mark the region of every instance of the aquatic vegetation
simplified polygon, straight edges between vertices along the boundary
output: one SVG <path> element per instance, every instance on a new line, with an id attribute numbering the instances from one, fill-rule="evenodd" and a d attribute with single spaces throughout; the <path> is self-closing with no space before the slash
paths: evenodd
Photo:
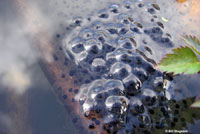
<path id="1" fill-rule="evenodd" d="M 200 68 L 200 63 L 196 54 L 195 55 L 195 51 L 199 56 L 200 54 L 200 43 L 199 39 L 196 36 L 186 35 L 182 37 L 184 41 L 185 41 L 188 46 L 183 47 L 179 48 L 173 49 L 173 54 L 167 54 L 166 57 L 163 58 L 157 67 L 164 71 L 172 72 L 175 74 L 185 73 L 186 74 L 193 74 L 199 72 Z"/>
<path id="2" fill-rule="evenodd" d="M 186 74 L 192 74 L 197 73 L 200 69 L 200 63 L 197 57 L 193 51 L 188 47 L 180 47 L 182 48 L 174 49 L 173 50 L 173 54 L 168 54 L 167 57 L 163 58 L 161 62 L 158 67 L 162 70 L 170 72 L 173 72 L 175 74 L 185 73 Z"/>
<path id="3" fill-rule="evenodd" d="M 184 47 L 178 48 L 173 50 L 174 53 L 172 54 L 168 54 L 167 57 L 163 58 L 159 65 L 158 66 L 160 69 L 165 71 L 172 72 L 175 74 L 185 73 L 186 74 L 192 74 L 196 73 L 200 71 L 200 63 L 197 56 L 196 57 L 195 51 L 199 56 L 200 54 L 200 43 L 199 39 L 196 36 L 186 35 L 182 37 L 183 39 L 189 47 Z M 199 108 L 200 106 L 200 100 L 198 100 L 192 104 L 191 107 L 195 107 Z"/>
<path id="4" fill-rule="evenodd" d="M 186 35 L 182 37 L 186 44 L 190 46 L 190 48 L 196 52 L 196 53 L 200 55 L 200 51 L 199 53 L 200 49 L 200 41 L 196 36 Z"/>

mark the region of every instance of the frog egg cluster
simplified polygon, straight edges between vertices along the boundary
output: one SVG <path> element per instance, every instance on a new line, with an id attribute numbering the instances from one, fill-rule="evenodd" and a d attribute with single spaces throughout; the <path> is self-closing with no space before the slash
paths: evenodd
<path id="1" fill-rule="evenodd" d="M 165 97 L 166 92 L 163 86 L 164 77 L 162 73 L 154 69 L 155 61 L 151 58 L 153 54 L 151 47 L 152 44 L 164 47 L 172 47 L 173 44 L 168 33 L 164 33 L 164 25 L 159 20 L 156 14 L 160 9 L 158 5 L 154 4 L 148 4 L 146 5 L 141 2 L 135 1 L 126 1 L 121 4 L 112 4 L 107 8 L 99 11 L 92 21 L 90 18 L 87 25 L 82 26 L 81 23 L 77 26 L 76 32 L 71 34 L 66 41 L 65 45 L 66 55 L 74 60 L 75 67 L 78 66 L 78 77 L 82 79 L 90 79 L 81 83 L 80 91 L 76 98 L 82 106 L 85 117 L 91 120 L 102 120 L 104 130 L 109 133 L 115 133 L 119 132 L 134 133 L 138 132 L 145 133 L 151 133 L 151 129 L 156 126 L 151 120 L 151 115 L 155 111 L 149 110 L 158 106 L 160 101 L 160 98 Z M 167 103 L 164 107 L 167 110 Z M 140 18 L 142 14 L 144 18 Z M 145 18 L 152 18 L 148 20 Z"/>

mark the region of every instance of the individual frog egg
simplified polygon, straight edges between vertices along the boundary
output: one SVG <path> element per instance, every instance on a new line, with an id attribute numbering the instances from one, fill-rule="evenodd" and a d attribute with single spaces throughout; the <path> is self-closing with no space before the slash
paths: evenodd
<path id="1" fill-rule="evenodd" d="M 126 9 L 131 9 L 133 5 L 133 3 L 131 1 L 127 0 L 128 1 L 124 1 L 123 4 Z"/>
<path id="2" fill-rule="evenodd" d="M 163 90 L 164 90 L 163 86 L 164 87 L 163 83 L 164 81 L 162 76 L 160 77 L 155 77 L 153 82 L 155 91 L 159 92 L 158 93 L 162 91 Z"/>
<path id="3" fill-rule="evenodd" d="M 117 62 L 113 64 L 110 69 L 110 74 L 114 77 L 112 78 L 121 80 L 128 76 L 131 71 L 132 71 L 130 66 L 127 64 L 125 64 L 121 62 Z"/>
<path id="4" fill-rule="evenodd" d="M 83 108 L 84 113 L 85 112 L 90 110 L 93 106 L 94 102 L 94 100 L 90 98 L 87 98 L 82 106 Z"/>
<path id="5" fill-rule="evenodd" d="M 142 33 L 140 29 L 140 27 L 141 27 L 143 26 L 139 23 L 133 24 L 135 23 L 131 23 L 130 26 L 130 31 L 134 32 L 132 33 L 141 34 Z M 138 29 L 138 27 L 139 27 L 139 28 Z"/>
<path id="6" fill-rule="evenodd" d="M 88 56 L 88 53 L 85 51 L 82 52 L 76 55 L 75 60 L 76 58 L 75 63 L 78 64 L 83 65 L 83 67 L 86 63 L 87 65 L 86 60 Z"/>
<path id="7" fill-rule="evenodd" d="M 86 102 L 82 105 L 84 113 L 84 116 L 90 119 L 95 118 L 102 118 L 104 116 L 105 108 L 103 104 L 101 103 L 96 102 L 95 100 L 89 99 L 86 101 L 84 101 Z"/>
<path id="8" fill-rule="evenodd" d="M 104 26 L 103 22 L 99 21 L 96 21 L 92 23 L 91 28 L 95 30 L 100 30 L 104 27 L 103 24 Z"/>
<path id="9" fill-rule="evenodd" d="M 128 64 L 132 67 L 136 66 L 134 64 L 134 60 L 135 60 L 133 56 L 127 54 L 123 54 L 122 56 L 121 54 L 120 61 L 127 64 Z"/>
<path id="10" fill-rule="evenodd" d="M 145 107 L 142 102 L 138 97 L 132 97 L 129 102 L 129 110 L 132 115 L 135 116 L 139 114 L 141 114 L 145 112 Z"/>
<path id="11" fill-rule="evenodd" d="M 89 89 L 88 96 L 89 97 L 97 101 L 98 102 L 104 101 L 108 96 L 108 93 L 106 91 L 104 84 L 105 84 L 105 80 L 103 79 L 99 79 L 101 80 L 95 80 L 92 85 Z"/>
<path id="12" fill-rule="evenodd" d="M 81 26 L 81 25 L 83 22 L 83 18 L 81 17 L 75 17 L 73 20 L 74 27 L 75 26 Z"/>
<path id="13" fill-rule="evenodd" d="M 164 129 L 164 128 L 169 126 L 169 124 L 168 124 L 166 119 L 164 117 L 159 120 L 161 121 L 155 121 L 157 122 L 153 123 L 154 127 L 158 129 Z M 176 118 L 175 119 L 176 121 Z M 172 122 L 172 124 L 173 124 L 173 123 Z"/>
<path id="14" fill-rule="evenodd" d="M 87 40 L 93 38 L 94 35 L 94 31 L 92 29 L 88 28 L 83 28 L 85 29 L 82 29 L 80 34 L 83 39 Z"/>
<path id="15" fill-rule="evenodd" d="M 84 47 L 83 43 L 79 43 L 77 44 L 72 47 L 72 51 L 75 53 L 79 53 L 83 51 L 84 51 Z"/>
<path id="16" fill-rule="evenodd" d="M 116 24 L 112 23 L 106 23 L 105 26 L 106 31 L 111 35 L 118 35 L 118 32 Z"/>
<path id="17" fill-rule="evenodd" d="M 88 92 L 90 84 L 83 84 L 80 88 L 80 89 L 79 93 L 75 96 L 75 100 L 79 101 L 79 102 L 82 106 L 83 104 L 86 100 L 88 97 Z M 70 90 L 71 90 L 71 89 L 70 88 Z"/>
<path id="18" fill-rule="evenodd" d="M 142 56 L 134 52 L 132 52 L 131 58 L 133 59 L 131 60 L 130 65 L 134 68 L 135 67 L 139 67 L 143 68 L 149 64 L 150 63 L 146 62 Z"/>
<path id="19" fill-rule="evenodd" d="M 134 76 L 136 75 L 130 74 L 125 78 L 124 77 L 123 81 L 125 89 L 126 94 L 132 96 L 136 95 L 140 90 L 140 89 L 142 86 L 142 84 L 138 77 Z"/>
<path id="20" fill-rule="evenodd" d="M 126 32 L 127 34 L 129 30 L 126 25 L 119 23 L 117 23 L 116 26 L 118 32 L 117 32 L 119 36 L 125 36 L 126 34 Z"/>
<path id="21" fill-rule="evenodd" d="M 100 103 L 105 101 L 107 98 L 107 97 L 111 95 L 111 94 L 105 91 L 97 93 L 93 93 L 95 94 L 94 99 L 98 102 Z"/>
<path id="22" fill-rule="evenodd" d="M 157 96 L 156 92 L 150 89 L 146 88 L 142 90 L 141 96 L 143 103 L 147 105 L 148 106 L 152 106 L 156 104 L 158 96 L 157 98 Z"/>
<path id="23" fill-rule="evenodd" d="M 106 63 L 105 63 L 104 59 L 100 58 L 95 58 L 92 63 L 92 71 L 96 73 L 100 73 L 103 74 L 107 71 L 106 67 Z"/>
<path id="24" fill-rule="evenodd" d="M 149 128 L 150 130 L 151 126 L 151 121 L 149 116 L 147 115 L 140 115 L 138 116 L 139 126 L 141 128 Z"/>
<path id="25" fill-rule="evenodd" d="M 111 45 L 112 44 L 104 43 L 103 48 L 102 48 L 105 53 L 106 54 L 112 52 L 117 48 Z"/>
<path id="26" fill-rule="evenodd" d="M 137 133 L 139 132 L 140 133 L 144 134 L 149 133 L 150 129 L 151 131 L 151 125 L 152 127 L 151 121 L 149 116 L 145 114 L 139 114 L 141 115 L 134 116 L 130 116 L 129 114 L 128 119 L 127 123 L 128 121 L 128 126 L 126 126 L 127 130 L 132 130 L 132 132 Z"/>
<path id="27" fill-rule="evenodd" d="M 118 116 L 115 114 L 110 113 L 104 117 L 103 120 L 103 129 L 107 132 L 105 133 L 110 133 L 114 134 L 118 132 L 118 130 L 122 127 L 123 123 L 121 123 L 119 116 Z"/>
<path id="28" fill-rule="evenodd" d="M 102 19 L 106 19 L 110 16 L 109 15 L 106 10 L 107 9 L 103 9 L 98 12 L 98 17 Z"/>
<path id="29" fill-rule="evenodd" d="M 146 71 L 142 68 L 135 67 L 134 69 L 133 67 L 133 74 L 137 76 L 140 80 L 142 82 L 143 82 L 148 79 L 148 75 L 149 76 Z"/>
<path id="30" fill-rule="evenodd" d="M 122 13 L 117 16 L 117 21 L 123 24 L 127 24 L 126 25 L 130 23 L 130 16 L 128 14 Z"/>
<path id="31" fill-rule="evenodd" d="M 106 64 L 104 59 L 100 58 L 95 58 L 92 63 L 93 68 L 94 67 L 101 66 L 105 66 L 105 64 Z"/>
<path id="32" fill-rule="evenodd" d="M 89 39 L 91 40 L 87 40 L 85 45 L 85 49 L 90 55 L 94 55 L 99 54 L 101 49 L 102 49 L 102 43 L 98 41 L 95 39 Z"/>
<path id="33" fill-rule="evenodd" d="M 124 88 L 123 83 L 119 80 L 117 80 L 111 79 L 107 81 L 105 85 L 106 91 L 111 95 L 120 95 L 124 94 Z"/>
<path id="34" fill-rule="evenodd" d="M 97 86 L 90 88 L 90 90 L 88 94 L 90 98 L 95 99 L 98 94 L 103 92 L 105 89 L 103 86 Z"/>
<path id="35" fill-rule="evenodd" d="M 91 91 L 98 92 L 102 91 L 104 89 L 102 89 L 104 86 L 105 80 L 103 79 L 99 79 L 95 80 L 89 84 L 89 88 L 88 91 L 91 92 Z M 100 86 L 101 88 L 99 88 Z"/>
<path id="36" fill-rule="evenodd" d="M 127 110 L 128 103 L 129 103 L 128 99 L 124 96 L 110 96 L 106 99 L 105 104 L 105 105 L 109 112 L 116 114 L 120 114 L 120 115 L 124 114 Z"/>
<path id="37" fill-rule="evenodd" d="M 122 47 L 128 49 L 133 49 L 134 47 L 130 41 L 126 41 L 128 42 L 123 43 Z"/>
<path id="38" fill-rule="evenodd" d="M 122 38 L 117 41 L 119 42 L 117 42 L 119 46 L 127 50 L 133 50 L 135 48 L 135 44 L 128 38 L 130 37 L 122 37 Z"/>
<path id="39" fill-rule="evenodd" d="M 85 43 L 83 39 L 79 37 L 77 37 L 73 39 L 68 43 L 69 44 L 65 47 L 69 47 L 70 46 L 71 51 L 76 54 L 83 52 L 85 49 L 84 47 Z"/>
<path id="40" fill-rule="evenodd" d="M 129 55 L 127 52 L 127 50 L 122 48 L 118 48 L 116 49 L 112 52 L 106 54 L 106 61 L 108 61 L 110 59 L 117 59 L 115 60 L 120 61 L 122 56 L 125 55 Z"/>
<path id="41" fill-rule="evenodd" d="M 121 7 L 117 4 L 112 4 L 109 6 L 109 10 L 111 13 L 115 13 L 113 14 L 119 13 L 119 7 Z"/>
<path id="42" fill-rule="evenodd" d="M 107 36 L 105 32 L 103 31 L 99 31 L 95 34 L 95 38 L 100 42 L 103 44 L 106 42 L 108 37 Z"/>

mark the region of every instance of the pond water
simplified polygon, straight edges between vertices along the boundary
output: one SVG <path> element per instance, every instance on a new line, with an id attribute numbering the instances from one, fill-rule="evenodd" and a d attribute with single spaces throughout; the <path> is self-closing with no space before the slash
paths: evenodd
<path id="1" fill-rule="evenodd" d="M 180 35 L 188 34 L 195 35 L 200 38 L 200 13 L 199 15 L 200 4 L 200 0 L 190 0 L 183 2 L 178 2 L 175 0 L 126 0 L 128 1 L 114 0 L 109 1 L 101 0 L 77 0 L 55 1 L 51 0 L 37 1 L 24 1 L 16 0 L 15 2 L 9 1 L 2 3 L 8 7 L 13 6 L 12 12 L 6 14 L 6 23 L 13 19 L 17 22 L 12 22 L 11 26 L 19 23 L 20 26 L 25 27 L 22 33 L 27 33 L 20 38 L 28 38 L 27 44 L 29 44 L 28 50 L 31 52 L 36 47 L 37 52 L 34 51 L 33 57 L 28 54 L 21 55 L 22 50 L 26 50 L 23 45 L 19 45 L 22 49 L 17 53 L 14 52 L 13 57 L 28 58 L 34 60 L 19 60 L 21 63 L 26 62 L 22 68 L 29 69 L 31 85 L 23 93 L 15 94 L 9 84 L 5 84 L 4 74 L 2 78 L 3 83 L 0 92 L 1 99 L 0 120 L 0 133 L 27 134 L 55 134 L 98 133 L 137 134 L 142 133 L 146 134 L 179 133 L 187 133 L 198 134 L 200 130 L 198 127 L 200 118 L 199 109 L 190 108 L 196 97 L 200 95 L 199 88 L 199 75 L 181 75 L 173 76 L 169 73 L 163 73 L 156 68 L 156 65 L 166 53 L 170 53 L 173 48 L 179 47 L 185 44 Z M 46 54 L 50 54 L 51 60 L 46 60 Z M 9 28 L 9 30 L 20 30 L 20 28 Z M 3 35 L 9 35 L 9 32 L 4 32 Z M 1 25 L 6 27 L 10 26 L 2 23 Z M 25 40 L 20 40 L 18 44 Z M 2 66 L 1 70 L 6 70 Z"/>

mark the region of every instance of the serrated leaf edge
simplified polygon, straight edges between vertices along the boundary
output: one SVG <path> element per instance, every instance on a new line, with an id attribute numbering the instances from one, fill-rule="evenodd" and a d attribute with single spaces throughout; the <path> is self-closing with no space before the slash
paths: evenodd
<path id="1" fill-rule="evenodd" d="M 178 54 L 170 53 L 168 54 L 166 54 L 157 65 L 156 67 L 158 67 L 163 60 L 169 57 L 167 56 L 170 55 L 176 55 Z M 175 49 L 176 50 L 184 48 L 190 48 L 186 46 L 182 46 L 177 48 L 172 49 L 172 51 L 173 53 Z"/>
<path id="2" fill-rule="evenodd" d="M 163 67 L 159 65 L 161 64 L 163 60 L 167 59 L 169 55 L 178 55 L 174 53 L 168 53 L 170 54 L 166 54 L 162 59 L 155 67 L 156 68 L 161 68 Z M 172 52 L 176 52 L 173 50 L 175 50 L 186 48 L 190 48 L 188 49 L 192 50 L 190 47 L 186 46 L 180 46 L 180 47 L 172 49 Z M 178 73 L 172 72 L 173 73 L 176 75 L 177 74 L 187 74 L 183 72 L 182 73 Z M 165 71 L 161 69 L 159 69 L 165 72 L 171 73 L 171 72 Z M 200 64 L 199 60 L 198 62 L 192 62 L 194 63 L 198 63 L 199 62 Z M 198 72 L 197 71 L 197 73 L 198 73 Z"/>
<path id="3" fill-rule="evenodd" d="M 182 35 L 181 37 L 187 45 L 191 47 L 198 55 L 200 55 L 200 51 L 195 48 L 194 45 L 189 43 L 186 39 L 186 38 L 190 38 L 196 42 L 197 42 L 197 43 L 200 47 L 200 41 L 196 36 L 188 35 Z"/>
<path id="4" fill-rule="evenodd" d="M 180 73 L 174 72 L 172 73 L 176 74 L 194 74 L 192 73 L 188 73 L 188 69 L 185 69 L 187 70 L 183 70 L 185 71 Z M 181 66 L 186 66 L 190 64 L 195 64 L 200 63 L 200 62 L 193 62 L 191 63 L 186 63 L 181 65 Z M 171 73 L 169 72 L 171 71 L 165 71 L 167 70 L 161 68 L 168 66 L 164 66 L 159 66 L 160 70 L 167 72 Z M 168 67 L 173 67 L 173 65 L 167 65 L 169 66 Z M 198 73 L 200 71 L 195 72 Z M 200 69 L 199 68 L 199 70 L 200 70 Z M 180 66 L 180 65 L 179 65 L 179 66 Z"/>

